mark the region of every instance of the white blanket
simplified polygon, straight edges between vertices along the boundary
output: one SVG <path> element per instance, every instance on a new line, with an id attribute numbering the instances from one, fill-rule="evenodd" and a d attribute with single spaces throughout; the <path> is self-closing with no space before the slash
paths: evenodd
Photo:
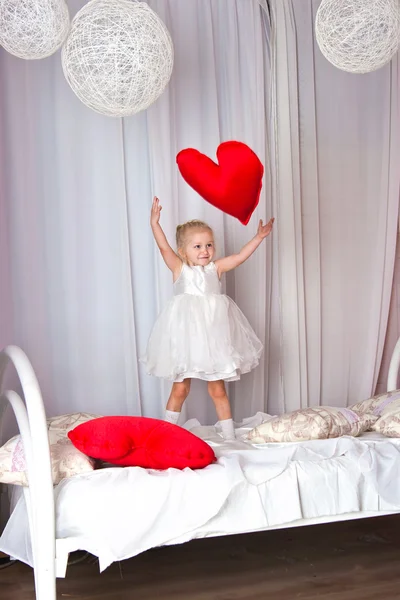
<path id="1" fill-rule="evenodd" d="M 359 438 L 346 438 L 297 443 L 252 445 L 241 438 L 266 416 L 260 413 L 245 421 L 237 430 L 238 439 L 233 442 L 224 442 L 215 427 L 202 427 L 194 420 L 185 425 L 213 446 L 219 461 L 202 470 L 178 470 L 156 471 L 137 468 L 107 468 L 64 480 L 55 488 L 57 531 L 57 538 L 62 538 L 64 551 L 86 550 L 99 557 L 101 571 L 114 561 L 125 559 L 156 546 L 179 543 L 198 537 L 238 533 L 282 526 L 304 519 L 323 517 L 327 521 L 347 513 L 400 511 L 400 440 L 387 439 L 377 434 L 366 434 Z M 21 495 L 0 540 L 0 549 L 25 562 L 32 564 L 25 498 Z"/>

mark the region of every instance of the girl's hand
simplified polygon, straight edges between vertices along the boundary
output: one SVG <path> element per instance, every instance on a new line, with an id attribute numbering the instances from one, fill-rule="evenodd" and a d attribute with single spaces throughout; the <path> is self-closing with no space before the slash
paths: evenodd
<path id="1" fill-rule="evenodd" d="M 160 215 L 162 208 L 157 197 L 155 197 L 154 196 L 152 205 L 150 222 L 152 226 L 158 224 L 160 219 Z"/>
<path id="2" fill-rule="evenodd" d="M 257 236 L 262 240 L 269 235 L 272 229 L 275 218 L 271 218 L 269 222 L 265 225 L 263 225 L 263 221 L 261 220 L 260 219 L 257 232 Z"/>

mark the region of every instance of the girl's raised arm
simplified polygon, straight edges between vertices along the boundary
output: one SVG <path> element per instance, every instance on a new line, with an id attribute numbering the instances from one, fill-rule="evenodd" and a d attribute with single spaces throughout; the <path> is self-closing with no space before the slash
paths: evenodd
<path id="1" fill-rule="evenodd" d="M 225 272 L 232 270 L 247 260 L 251 256 L 261 243 L 270 233 L 272 229 L 274 221 L 274 217 L 264 226 L 261 219 L 258 226 L 257 234 L 241 249 L 239 253 L 216 260 L 215 263 L 220 276 Z"/>
<path id="2" fill-rule="evenodd" d="M 178 275 L 182 267 L 182 261 L 176 253 L 171 247 L 168 242 L 164 232 L 159 223 L 160 215 L 162 208 L 157 197 L 154 197 L 152 205 L 150 222 L 153 234 L 163 259 L 168 268 L 172 271 L 175 276 Z"/>

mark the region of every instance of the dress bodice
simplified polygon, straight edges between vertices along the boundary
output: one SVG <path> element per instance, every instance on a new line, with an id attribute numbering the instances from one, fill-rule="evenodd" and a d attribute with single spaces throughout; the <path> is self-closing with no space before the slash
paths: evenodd
<path id="1" fill-rule="evenodd" d="M 187 264 L 183 263 L 181 272 L 174 284 L 174 295 L 187 294 L 202 296 L 212 294 L 221 294 L 221 286 L 216 267 L 214 261 L 204 267 L 200 266 L 189 267 Z"/>

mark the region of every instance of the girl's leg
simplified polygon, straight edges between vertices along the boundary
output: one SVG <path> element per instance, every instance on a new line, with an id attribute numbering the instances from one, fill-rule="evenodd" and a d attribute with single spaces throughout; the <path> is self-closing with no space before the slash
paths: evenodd
<path id="1" fill-rule="evenodd" d="M 235 435 L 229 400 L 226 391 L 224 381 L 220 380 L 216 381 L 212 381 L 208 382 L 208 391 L 214 403 L 219 420 L 222 428 L 222 432 L 224 439 L 235 439 Z"/>
<path id="2" fill-rule="evenodd" d="M 172 386 L 171 392 L 167 404 L 166 411 L 165 420 L 172 423 L 177 424 L 178 422 L 182 406 L 188 395 L 190 390 L 191 380 L 186 378 L 183 382 L 174 382 Z"/>

